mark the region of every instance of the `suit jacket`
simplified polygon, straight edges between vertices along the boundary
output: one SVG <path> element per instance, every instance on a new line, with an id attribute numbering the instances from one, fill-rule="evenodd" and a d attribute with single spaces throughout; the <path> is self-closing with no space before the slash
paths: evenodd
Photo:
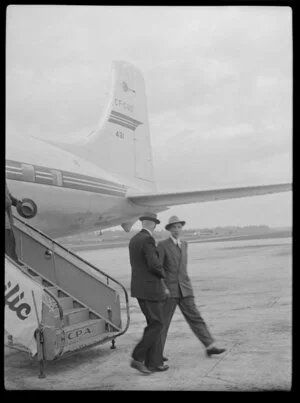
<path id="1" fill-rule="evenodd" d="M 193 296 L 193 291 L 192 287 L 187 271 L 187 242 L 183 240 L 181 242 L 181 248 L 174 244 L 174 243 L 170 237 L 158 243 L 159 259 L 164 268 L 165 274 L 165 278 L 164 280 L 171 294 L 170 297 L 178 297 L 182 296 L 185 297 L 189 296 Z"/>
<path id="2" fill-rule="evenodd" d="M 158 252 L 156 247 L 154 238 L 146 230 L 142 229 L 139 233 L 132 237 L 129 243 L 129 248 L 130 262 L 132 271 L 131 280 L 131 296 L 141 299 L 158 301 L 167 298 L 165 297 L 164 288 L 161 279 L 165 277 L 163 268 L 158 258 Z"/>

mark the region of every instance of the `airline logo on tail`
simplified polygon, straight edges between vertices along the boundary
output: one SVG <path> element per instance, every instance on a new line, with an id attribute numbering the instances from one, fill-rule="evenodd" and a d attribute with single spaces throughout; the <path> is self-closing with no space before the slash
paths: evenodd
<path id="1" fill-rule="evenodd" d="M 122 83 L 122 87 L 124 91 L 125 92 L 130 91 L 134 93 L 135 93 L 135 90 L 132 89 L 128 87 L 127 83 L 124 81 Z"/>

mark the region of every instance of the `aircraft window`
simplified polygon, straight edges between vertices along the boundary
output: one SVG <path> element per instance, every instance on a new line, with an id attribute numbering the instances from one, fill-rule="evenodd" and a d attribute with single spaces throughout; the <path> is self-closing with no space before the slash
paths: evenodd
<path id="1" fill-rule="evenodd" d="M 21 164 L 22 168 L 23 178 L 27 181 L 34 182 L 35 180 L 35 176 L 34 167 L 32 165 L 26 164 Z"/>
<path id="2" fill-rule="evenodd" d="M 56 170 L 51 170 L 53 180 L 53 184 L 57 186 L 63 186 L 63 184 L 62 173 L 60 171 Z"/>

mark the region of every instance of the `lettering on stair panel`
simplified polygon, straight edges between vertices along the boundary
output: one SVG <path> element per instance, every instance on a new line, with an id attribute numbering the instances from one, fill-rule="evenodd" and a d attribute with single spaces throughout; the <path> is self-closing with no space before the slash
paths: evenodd
<path id="1" fill-rule="evenodd" d="M 67 339 L 67 344 L 76 343 L 81 342 L 79 341 L 85 340 L 93 336 L 94 336 L 94 331 L 93 327 L 86 327 L 78 329 L 68 332 L 66 337 Z"/>
<path id="2" fill-rule="evenodd" d="M 21 301 L 24 297 L 24 293 L 20 288 L 19 284 L 17 283 L 13 288 L 10 281 L 9 280 L 6 286 L 5 284 L 5 303 L 11 311 L 16 312 L 17 317 L 22 320 L 26 320 L 29 315 L 31 311 L 31 306 L 27 303 L 26 302 L 20 303 Z"/>

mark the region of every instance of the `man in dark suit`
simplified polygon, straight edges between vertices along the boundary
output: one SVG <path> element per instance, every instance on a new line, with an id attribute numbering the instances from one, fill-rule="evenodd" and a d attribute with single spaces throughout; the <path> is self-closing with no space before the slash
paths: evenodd
<path id="1" fill-rule="evenodd" d="M 166 301 L 164 307 L 164 312 L 165 324 L 162 333 L 162 340 L 163 350 L 165 345 L 168 329 L 177 305 L 178 305 L 188 324 L 198 339 L 203 343 L 206 348 L 206 353 L 208 357 L 214 354 L 220 354 L 226 351 L 226 349 L 215 346 L 213 338 L 207 327 L 207 326 L 194 302 L 194 296 L 192 286 L 187 271 L 187 242 L 179 238 L 185 221 L 180 221 L 177 216 L 171 216 L 165 229 L 170 231 L 170 237 L 158 243 L 159 259 L 165 271 L 165 283 L 170 292 L 170 296 Z"/>
<path id="2" fill-rule="evenodd" d="M 145 374 L 150 374 L 157 371 L 166 371 L 169 367 L 163 363 L 161 336 L 164 322 L 163 315 L 163 306 L 168 293 L 163 281 L 164 276 L 164 271 L 162 266 L 158 259 L 158 254 L 154 239 L 152 234 L 156 226 L 160 222 L 154 213 L 145 213 L 140 219 L 143 227 L 141 231 L 131 238 L 129 245 L 130 264 L 132 269 L 131 282 L 131 296 L 137 298 L 140 308 L 146 319 L 147 325 L 144 330 L 143 337 L 135 347 L 132 353 L 131 367 L 136 369 Z"/>

